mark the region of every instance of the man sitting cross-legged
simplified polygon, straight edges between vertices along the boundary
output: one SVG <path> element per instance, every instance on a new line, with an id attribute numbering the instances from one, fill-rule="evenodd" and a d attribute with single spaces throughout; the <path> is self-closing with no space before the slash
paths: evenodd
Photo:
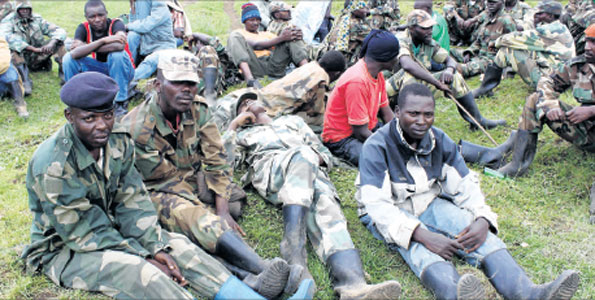
<path id="1" fill-rule="evenodd" d="M 480 188 L 477 175 L 468 169 L 457 149 L 457 145 L 441 130 L 432 126 L 434 121 L 435 103 L 431 92 L 425 85 L 414 83 L 404 87 L 399 94 L 395 120 L 386 125 L 369 138 L 364 145 L 359 167 L 359 182 L 356 196 L 360 209 L 360 219 L 376 238 L 385 241 L 390 249 L 398 251 L 415 274 L 438 299 L 485 299 L 485 294 L 479 280 L 469 273 L 460 277 L 450 260 L 455 256 L 459 256 L 471 265 L 480 266 L 496 290 L 506 299 L 570 299 L 580 284 L 577 271 L 565 271 L 553 282 L 542 285 L 535 285 L 506 249 L 506 245 L 496 235 L 498 230 L 497 216 L 486 203 Z"/>

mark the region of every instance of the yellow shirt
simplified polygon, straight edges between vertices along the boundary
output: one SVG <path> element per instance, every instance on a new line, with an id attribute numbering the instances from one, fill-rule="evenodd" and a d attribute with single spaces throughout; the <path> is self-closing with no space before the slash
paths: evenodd
<path id="1" fill-rule="evenodd" d="M 245 29 L 238 30 L 246 40 L 251 40 L 249 41 L 257 42 L 272 39 L 278 36 L 268 31 L 254 33 L 246 31 Z M 263 49 L 265 50 L 253 50 L 255 54 L 257 57 L 268 56 L 271 54 L 271 51 L 267 49 Z M 275 47 L 271 47 L 272 50 Z"/>

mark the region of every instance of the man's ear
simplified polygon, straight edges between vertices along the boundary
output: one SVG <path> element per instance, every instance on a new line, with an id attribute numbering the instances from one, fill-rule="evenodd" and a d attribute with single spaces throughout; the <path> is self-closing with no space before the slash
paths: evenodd
<path id="1" fill-rule="evenodd" d="M 64 111 L 64 115 L 68 122 L 71 124 L 73 123 L 73 119 L 72 110 L 71 112 L 70 108 L 65 108 Z"/>
<path id="2" fill-rule="evenodd" d="M 395 105 L 394 111 L 395 117 L 399 118 L 399 116 L 400 110 L 398 105 Z"/>
<path id="3" fill-rule="evenodd" d="M 153 80 L 153 87 L 156 92 L 158 93 L 162 92 L 160 90 L 161 85 L 161 81 L 160 80 L 156 78 L 157 79 Z"/>

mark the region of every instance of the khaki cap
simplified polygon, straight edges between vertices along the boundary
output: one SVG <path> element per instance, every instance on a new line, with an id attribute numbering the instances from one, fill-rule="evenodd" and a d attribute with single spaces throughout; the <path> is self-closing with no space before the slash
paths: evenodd
<path id="1" fill-rule="evenodd" d="M 418 9 L 414 9 L 407 17 L 407 26 L 417 25 L 421 27 L 427 28 L 429 27 L 437 24 L 436 22 L 426 11 Z"/>
<path id="2" fill-rule="evenodd" d="M 158 69 L 160 69 L 165 79 L 169 81 L 190 81 L 198 83 L 199 79 L 198 73 L 199 67 L 199 59 L 187 51 L 175 49 L 170 50 L 164 50 L 159 52 L 159 56 Z"/>

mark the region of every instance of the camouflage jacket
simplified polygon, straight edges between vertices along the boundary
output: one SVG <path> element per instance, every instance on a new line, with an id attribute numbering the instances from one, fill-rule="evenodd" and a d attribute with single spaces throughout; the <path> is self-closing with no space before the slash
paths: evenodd
<path id="1" fill-rule="evenodd" d="M 466 20 L 477 16 L 482 13 L 485 9 L 485 1 L 479 0 L 454 0 L 447 2 L 443 9 L 445 13 L 445 18 L 449 19 L 453 17 L 453 12 L 456 12 L 462 19 Z"/>
<path id="2" fill-rule="evenodd" d="M 399 5 L 397 0 L 373 0 L 369 2 L 371 7 L 370 12 L 370 21 L 372 28 L 379 29 L 387 30 L 396 29 L 399 25 L 400 14 L 400 10 Z"/>
<path id="3" fill-rule="evenodd" d="M 29 163 L 26 184 L 29 195 L 29 207 L 33 214 L 33 223 L 31 227 L 31 244 L 26 247 L 22 254 L 30 271 L 36 271 L 43 265 L 48 263 L 65 248 L 69 248 L 72 252 L 86 252 L 106 250 L 117 250 L 146 257 L 153 255 L 167 247 L 167 242 L 162 235 L 155 210 L 138 172 L 134 167 L 135 152 L 133 144 L 128 135 L 122 128 L 114 127 L 100 160 L 96 162 L 75 133 L 71 125 L 67 124 L 51 137 L 39 146 Z M 69 256 L 53 261 L 53 267 L 61 271 L 69 261 Z"/>
<path id="4" fill-rule="evenodd" d="M 506 47 L 514 49 L 525 50 L 539 52 L 540 58 L 546 60 L 540 63 L 548 64 L 556 68 L 558 64 L 570 59 L 575 56 L 575 47 L 573 38 L 568 28 L 557 20 L 551 23 L 539 25 L 536 29 L 510 33 L 502 36 L 496 40 L 495 48 Z"/>
<path id="5" fill-rule="evenodd" d="M 486 17 L 484 22 L 480 24 L 474 35 L 475 40 L 468 48 L 464 50 L 464 54 L 470 52 L 473 56 L 480 56 L 493 57 L 496 53 L 495 42 L 501 35 L 516 31 L 516 25 L 513 19 L 502 9 L 492 18 L 489 18 L 489 14 L 485 12 Z"/>
<path id="6" fill-rule="evenodd" d="M 230 162 L 239 165 L 244 163 L 250 168 L 242 180 L 243 183 L 248 183 L 252 181 L 252 175 L 256 172 L 271 172 L 272 168 L 273 159 L 276 155 L 284 153 L 303 146 L 308 146 L 321 156 L 329 170 L 332 166 L 332 154 L 322 143 L 306 123 L 300 118 L 296 116 L 282 116 L 273 120 L 270 124 L 262 125 L 251 125 L 238 128 L 237 131 L 227 131 L 223 137 L 225 148 L 229 150 L 229 158 Z M 266 191 L 266 185 L 269 183 L 262 183 L 264 186 L 255 186 L 256 189 Z"/>
<path id="7" fill-rule="evenodd" d="M 15 7 L 11 1 L 8 1 L 6 2 L 0 6 L 0 21 L 2 20 L 11 13 L 15 11 Z"/>
<path id="8" fill-rule="evenodd" d="M 267 28 L 267 31 L 279 36 L 283 30 L 287 27 L 288 27 L 292 26 L 291 21 L 276 20 L 272 20 L 269 24 Z"/>
<path id="9" fill-rule="evenodd" d="M 539 93 L 539 99 L 537 103 L 537 109 L 536 114 L 538 119 L 544 116 L 551 109 L 560 108 L 559 95 L 568 89 L 572 89 L 572 95 L 576 101 L 583 105 L 595 105 L 595 64 L 588 63 L 584 55 L 580 55 L 567 62 L 561 66 L 549 76 L 543 77 L 539 80 L 537 87 L 537 93 Z"/>
<path id="10" fill-rule="evenodd" d="M 398 57 L 399 58 L 403 56 L 409 56 L 427 70 L 431 70 L 431 62 L 433 61 L 437 63 L 444 63 L 449 55 L 447 51 L 441 47 L 436 41 L 432 40 L 430 44 L 423 44 L 417 47 L 413 44 L 411 36 L 408 29 L 398 33 L 397 36 L 400 46 Z"/>
<path id="11" fill-rule="evenodd" d="M 511 16 L 517 25 L 521 25 L 525 31 L 533 28 L 533 20 L 534 10 L 526 3 L 519 0 L 515 6 L 509 8 L 504 5 L 504 11 Z"/>
<path id="12" fill-rule="evenodd" d="M 349 66 L 357 61 L 357 55 L 362 44 L 365 38 L 371 30 L 370 24 L 368 19 L 360 19 L 353 16 L 352 11 L 365 7 L 368 7 L 366 1 L 354 1 L 345 9 L 344 9 L 342 14 L 335 22 L 331 30 L 323 42 L 323 47 L 327 50 L 335 50 L 340 51 L 344 54 Z"/>
<path id="13" fill-rule="evenodd" d="M 129 132 L 134 140 L 137 157 L 135 165 L 139 171 L 148 190 L 152 192 L 172 193 L 198 203 L 197 193 L 196 172 L 202 169 L 205 175 L 207 187 L 219 195 L 229 200 L 231 190 L 231 169 L 226 163 L 226 156 L 223 150 L 220 134 L 203 99 L 197 96 L 191 109 L 181 114 L 179 132 L 175 134 L 168 124 L 159 106 L 159 97 L 157 93 L 152 93 L 149 98 L 136 107 L 121 120 L 122 124 Z"/>
<path id="14" fill-rule="evenodd" d="M 44 36 L 48 36 L 52 39 L 63 41 L 66 39 L 67 35 L 65 30 L 45 20 L 39 14 L 32 14 L 30 19 L 20 18 L 16 12 L 13 12 L 2 20 L 0 27 L 0 35 L 6 38 L 12 51 L 21 52 L 28 46 L 39 47 L 45 45 Z"/>

